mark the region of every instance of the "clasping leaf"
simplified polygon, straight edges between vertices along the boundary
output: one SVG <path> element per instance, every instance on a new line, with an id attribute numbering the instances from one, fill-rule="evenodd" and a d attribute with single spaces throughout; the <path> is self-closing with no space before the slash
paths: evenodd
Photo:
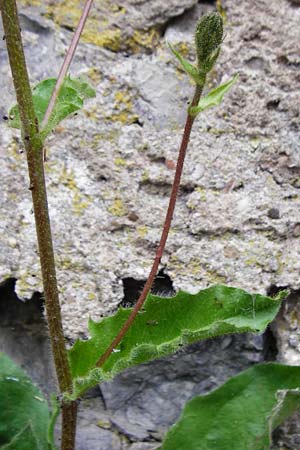
<path id="1" fill-rule="evenodd" d="M 231 79 L 225 83 L 210 91 L 208 95 L 200 99 L 198 106 L 194 106 L 189 108 L 189 114 L 194 117 L 195 117 L 201 112 L 211 107 L 219 105 L 222 101 L 224 96 L 231 88 L 236 82 L 239 76 L 238 74 Z"/>
<path id="2" fill-rule="evenodd" d="M 196 84 L 203 86 L 205 80 L 199 71 L 199 69 L 185 59 L 169 42 L 168 44 L 169 48 L 178 60 L 186 73 L 189 75 Z"/>

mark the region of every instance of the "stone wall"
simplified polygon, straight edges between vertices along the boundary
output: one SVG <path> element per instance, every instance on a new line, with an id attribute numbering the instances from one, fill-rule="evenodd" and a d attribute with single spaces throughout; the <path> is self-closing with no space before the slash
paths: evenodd
<path id="1" fill-rule="evenodd" d="M 195 123 L 172 229 L 156 286 L 159 292 L 174 288 L 194 292 L 210 284 L 224 283 L 263 293 L 272 293 L 282 287 L 290 288 L 293 294 L 267 336 L 228 337 L 196 346 L 163 362 L 155 362 L 146 367 L 126 372 L 111 383 L 101 387 L 102 397 L 88 400 L 95 403 L 88 418 L 84 417 L 79 449 L 151 449 L 156 444 L 131 444 L 135 441 L 159 440 L 168 425 L 176 419 L 184 402 L 198 392 L 205 392 L 252 363 L 277 356 L 285 362 L 299 363 L 299 334 L 297 330 L 299 277 L 300 200 L 299 111 L 300 100 L 299 3 L 295 0 L 223 0 L 222 4 L 226 25 L 226 34 L 220 59 L 209 80 L 210 87 L 239 73 L 239 82 L 218 109 L 211 109 Z M 187 104 L 193 89 L 167 48 L 167 40 L 193 60 L 193 30 L 198 16 L 216 7 L 213 1 L 179 0 L 162 1 L 125 0 L 121 2 L 96 1 L 71 69 L 72 74 L 85 76 L 96 89 L 98 97 L 89 101 L 78 115 L 64 121 L 47 141 L 48 161 L 46 165 L 50 209 L 65 330 L 70 340 L 86 335 L 88 316 L 97 319 L 115 310 L 124 299 L 124 291 L 130 284 L 130 296 L 134 298 L 148 274 L 159 236 L 170 190 Z M 7 293 L 17 302 L 11 290 L 15 279 L 18 299 L 29 299 L 42 289 L 25 157 L 18 132 L 8 129 L 3 120 L 0 137 L 1 194 L 0 199 L 0 281 L 5 282 L 1 302 L 10 310 Z M 32 83 L 57 74 L 82 6 L 81 1 L 21 0 L 20 5 L 22 28 Z M 14 97 L 4 41 L 0 40 L 1 116 L 6 116 Z M 95 427 L 100 402 L 105 419 Z M 291 449 L 300 448 L 292 432 Z M 94 432 L 96 436 L 93 442 L 86 439 Z"/>

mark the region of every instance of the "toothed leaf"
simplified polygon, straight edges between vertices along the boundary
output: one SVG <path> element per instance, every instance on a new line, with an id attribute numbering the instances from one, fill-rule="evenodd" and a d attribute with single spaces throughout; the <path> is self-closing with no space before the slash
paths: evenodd
<path id="1" fill-rule="evenodd" d="M 242 290 L 220 285 L 216 285 L 204 290 L 195 295 L 180 291 L 175 297 L 168 298 L 149 295 L 143 308 L 139 313 L 130 329 L 116 350 L 101 368 L 95 368 L 95 364 L 122 327 L 133 309 L 120 308 L 114 316 L 105 318 L 98 323 L 90 321 L 89 325 L 90 339 L 85 341 L 78 340 L 69 352 L 69 357 L 74 384 L 74 390 L 72 398 L 79 396 L 88 388 L 102 381 L 107 380 L 128 367 L 135 365 L 176 352 L 182 345 L 228 333 L 249 332 L 262 332 L 275 316 L 280 306 L 280 298 L 273 299 L 256 294 L 250 294 Z"/>

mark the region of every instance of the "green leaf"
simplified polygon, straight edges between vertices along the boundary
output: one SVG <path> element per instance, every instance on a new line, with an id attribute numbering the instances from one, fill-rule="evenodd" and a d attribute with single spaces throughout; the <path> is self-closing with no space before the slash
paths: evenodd
<path id="1" fill-rule="evenodd" d="M 34 436 L 34 431 L 30 423 L 27 423 L 29 424 L 23 428 L 18 434 L 13 437 L 9 444 L 0 447 L 1 449 L 2 450 L 23 450 L 27 449 L 34 450 L 41 450 L 49 447 L 41 447 L 35 435 Z"/>
<path id="2" fill-rule="evenodd" d="M 77 91 L 77 92 L 83 100 L 95 97 L 96 94 L 95 89 L 90 86 L 87 81 L 80 77 L 78 78 L 74 78 L 66 77 L 65 81 L 64 82 L 64 86 L 71 88 Z"/>
<path id="3" fill-rule="evenodd" d="M 194 450 L 269 450 L 271 443 L 271 431 L 294 412 L 300 405 L 300 367 L 271 363 L 257 365 L 232 378 L 210 394 L 196 397 L 187 403 L 179 420 L 168 432 L 160 450 L 181 450 L 185 449 Z"/>
<path id="4" fill-rule="evenodd" d="M 193 65 L 186 60 L 169 42 L 168 44 L 169 48 L 178 60 L 182 66 L 185 72 L 192 78 L 195 83 L 201 86 L 203 86 L 205 81 L 205 75 L 204 78 L 200 74 L 198 68 Z"/>
<path id="5" fill-rule="evenodd" d="M 82 108 L 85 99 L 90 98 L 95 96 L 95 91 L 89 86 L 87 82 L 79 78 L 73 79 L 67 76 L 59 92 L 53 112 L 47 124 L 40 132 L 43 140 L 45 139 L 48 134 L 52 132 L 55 127 L 65 118 L 69 115 Z M 39 124 L 41 124 L 51 97 L 56 82 L 56 78 L 50 78 L 42 81 L 35 86 L 32 91 L 34 108 Z M 18 106 L 16 105 L 9 111 L 9 126 L 20 129 L 21 125 Z"/>
<path id="6" fill-rule="evenodd" d="M 57 419 L 60 413 L 60 405 L 56 395 L 52 394 L 50 399 L 51 401 L 51 414 L 48 426 L 48 430 L 47 434 L 48 438 L 48 442 L 50 446 L 50 449 L 56 450 L 55 443 L 55 427 Z"/>
<path id="7" fill-rule="evenodd" d="M 216 285 L 204 290 L 195 295 L 180 291 L 174 298 L 168 298 L 149 295 L 142 310 L 138 314 L 132 326 L 118 347 L 101 368 L 95 368 L 95 364 L 119 331 L 131 312 L 131 308 L 125 309 L 121 307 L 115 315 L 104 319 L 100 323 L 89 322 L 90 339 L 86 341 L 77 341 L 69 352 L 69 356 L 74 384 L 74 391 L 71 398 L 75 399 L 87 389 L 102 381 L 107 380 L 126 368 L 138 364 L 176 352 L 182 345 L 224 334 L 240 332 L 262 332 L 275 316 L 280 306 L 280 299 L 286 295 L 286 291 L 280 298 L 270 298 L 255 294 L 250 294 L 242 290 L 220 285 Z"/>
<path id="8" fill-rule="evenodd" d="M 47 402 L 38 388 L 33 385 L 31 381 L 22 370 L 13 363 L 7 355 L 0 352 L 0 448 L 4 450 L 47 450 L 54 449 L 54 446 L 49 443 L 47 432 L 49 421 L 49 414 Z"/>
<path id="9" fill-rule="evenodd" d="M 194 118 L 201 112 L 211 107 L 219 105 L 222 101 L 224 96 L 231 88 L 235 84 L 238 79 L 239 75 L 235 75 L 234 77 L 227 82 L 210 91 L 208 95 L 200 99 L 198 106 L 190 107 L 189 112 Z"/>

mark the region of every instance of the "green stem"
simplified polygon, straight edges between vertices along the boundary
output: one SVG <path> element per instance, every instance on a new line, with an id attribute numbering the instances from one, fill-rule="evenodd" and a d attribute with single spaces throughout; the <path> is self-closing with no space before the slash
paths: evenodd
<path id="1" fill-rule="evenodd" d="M 158 246 L 153 264 L 147 280 L 145 284 L 142 292 L 132 312 L 118 334 L 113 340 L 109 346 L 96 363 L 96 366 L 99 367 L 103 365 L 117 346 L 121 341 L 133 323 L 135 318 L 145 301 L 150 290 L 158 270 L 159 265 L 163 254 L 170 228 L 176 203 L 185 157 L 188 146 L 192 128 L 195 118 L 188 113 L 181 144 L 178 156 L 176 170 L 173 183 L 167 212 L 160 241 Z M 191 106 L 195 106 L 198 105 L 202 92 L 205 81 L 205 79 L 202 87 L 197 85 L 195 91 Z"/>
<path id="2" fill-rule="evenodd" d="M 72 378 L 66 350 L 61 317 L 52 240 L 48 207 L 43 160 L 43 148 L 39 133 L 38 124 L 35 114 L 23 48 L 17 11 L 17 6 L 15 0 L 0 0 L 1 12 L 11 70 L 19 109 L 22 127 L 22 136 L 27 156 L 28 168 L 35 220 L 40 259 L 48 326 L 55 366 L 60 392 L 72 392 Z M 76 412 L 76 403 L 63 403 L 62 408 L 63 419 L 62 440 L 62 450 L 73 450 L 75 438 Z"/>

